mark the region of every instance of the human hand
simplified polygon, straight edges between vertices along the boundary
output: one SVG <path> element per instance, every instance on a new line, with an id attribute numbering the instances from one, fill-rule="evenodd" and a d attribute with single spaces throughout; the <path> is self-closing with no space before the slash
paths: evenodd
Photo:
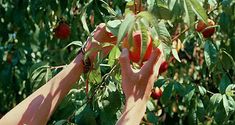
<path id="1" fill-rule="evenodd" d="M 85 50 L 88 51 L 92 51 L 90 55 L 89 56 L 89 57 L 92 62 L 94 61 L 96 56 L 97 56 L 97 52 L 99 51 L 103 52 L 104 57 L 105 56 L 110 52 L 113 47 L 114 44 L 115 46 L 117 39 L 117 37 L 113 36 L 113 34 L 107 31 L 106 28 L 105 24 L 103 23 L 102 23 L 98 25 L 94 31 L 94 35 L 93 37 L 95 41 L 95 42 L 90 39 L 88 39 L 90 40 L 86 42 L 88 42 Z M 105 43 L 109 43 L 110 45 L 103 47 L 102 48 L 102 44 L 104 44 Z"/>
<path id="2" fill-rule="evenodd" d="M 122 88 L 126 98 L 126 104 L 128 105 L 132 105 L 139 100 L 141 100 L 145 102 L 148 100 L 151 94 L 151 89 L 152 91 L 154 81 L 157 79 L 158 74 L 161 63 L 164 61 L 163 54 L 161 54 L 161 51 L 157 48 L 156 48 L 152 51 L 150 59 L 143 65 L 139 71 L 135 72 L 132 69 L 130 64 L 129 53 L 127 49 L 125 47 L 122 51 L 122 53 L 119 59 L 120 61 L 121 66 L 122 82 Z"/>

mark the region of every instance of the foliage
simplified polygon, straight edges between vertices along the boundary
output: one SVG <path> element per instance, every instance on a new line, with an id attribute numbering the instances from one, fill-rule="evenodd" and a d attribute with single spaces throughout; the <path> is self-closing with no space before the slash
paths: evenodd
<path id="1" fill-rule="evenodd" d="M 120 116 L 123 108 L 125 99 L 121 90 L 121 83 L 120 66 L 118 62 L 118 58 L 120 54 L 120 44 L 125 36 L 140 28 L 144 37 L 142 49 L 146 51 L 147 32 L 149 31 L 154 39 L 154 45 L 162 47 L 169 65 L 168 71 L 162 74 L 153 86 L 163 88 L 163 95 L 159 101 L 150 99 L 147 106 L 147 111 L 141 123 L 146 124 L 235 124 L 235 106 L 234 95 L 235 87 L 234 83 L 235 79 L 235 35 L 235 2 L 232 0 L 152 0 L 142 1 L 139 7 L 134 5 L 134 0 L 48 0 L 0 0 L 0 108 L 0 116 L 4 114 L 59 72 L 75 57 L 77 52 L 97 25 L 102 22 L 105 22 L 111 32 L 118 37 L 118 43 L 111 51 L 107 57 L 103 58 L 101 52 L 97 57 L 97 63 L 94 70 L 87 75 L 83 75 L 56 110 L 48 124 L 53 124 L 57 125 L 68 124 L 109 125 L 114 124 Z M 214 20 L 216 24 L 216 33 L 210 38 L 203 38 L 202 34 L 197 32 L 194 27 L 198 20 L 202 20 L 207 23 L 208 18 Z M 71 33 L 68 39 L 57 39 L 54 35 L 54 30 L 61 20 L 65 21 L 71 27 Z M 89 92 L 86 94 L 86 79 L 89 83 Z M 142 12 L 132 11 L 142 8 Z M 130 36 L 129 42 L 133 42 Z"/>

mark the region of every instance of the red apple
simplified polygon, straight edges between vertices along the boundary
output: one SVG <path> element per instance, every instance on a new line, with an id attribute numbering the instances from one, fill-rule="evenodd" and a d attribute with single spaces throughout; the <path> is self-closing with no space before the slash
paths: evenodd
<path id="1" fill-rule="evenodd" d="M 162 95 L 163 94 L 161 89 L 158 87 L 157 87 L 152 90 L 151 97 L 154 99 L 158 99 L 156 100 L 160 99 L 160 98 Z"/>
<path id="2" fill-rule="evenodd" d="M 68 24 L 64 22 L 60 22 L 58 26 L 54 29 L 55 33 L 55 37 L 61 39 L 67 39 L 70 35 L 70 28 Z"/>

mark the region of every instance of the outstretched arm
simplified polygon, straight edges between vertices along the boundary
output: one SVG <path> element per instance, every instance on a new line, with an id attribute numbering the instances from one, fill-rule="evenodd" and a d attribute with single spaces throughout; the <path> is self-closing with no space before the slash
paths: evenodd
<path id="1" fill-rule="evenodd" d="M 10 111 L 4 116 L 0 120 L 0 125 L 21 125 L 25 124 L 30 125 L 42 125 L 46 124 L 56 107 L 62 100 L 69 91 L 73 85 L 80 77 L 83 71 L 83 56 L 84 56 L 81 52 L 69 65 L 49 81 L 28 97 Z M 96 29 L 94 33 L 94 39 L 100 42 L 106 42 L 115 43 L 116 39 L 116 38 L 112 36 L 112 34 L 107 32 L 105 28 L 105 24 L 100 24 Z M 91 43 L 91 41 L 89 41 L 89 43 L 85 49 L 89 51 L 90 49 L 99 47 L 100 48 L 107 54 L 111 49 L 111 47 L 102 48 L 96 43 Z M 95 57 L 96 57 L 97 51 L 95 53 L 95 51 L 91 53 L 90 58 L 91 62 L 93 62 Z"/>
<path id="2" fill-rule="evenodd" d="M 83 55 L 79 54 L 69 65 L 49 81 L 32 94 L 19 104 L 10 111 L 0 120 L 0 124 L 3 125 L 15 125 L 19 124 L 21 125 L 25 124 L 30 125 L 42 125 L 46 124 L 49 118 L 52 114 L 55 108 L 58 104 L 69 91 L 74 83 L 78 80 L 83 71 L 83 62 L 82 64 Z"/>

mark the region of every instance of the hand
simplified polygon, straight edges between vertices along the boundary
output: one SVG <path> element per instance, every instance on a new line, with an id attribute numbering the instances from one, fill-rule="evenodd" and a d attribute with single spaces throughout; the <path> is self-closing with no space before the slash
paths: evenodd
<path id="1" fill-rule="evenodd" d="M 105 43 L 109 43 L 115 45 L 117 40 L 117 38 L 111 33 L 106 30 L 106 27 L 104 23 L 102 23 L 98 25 L 94 32 L 94 37 L 93 35 L 94 39 L 98 42 L 93 42 L 90 40 L 89 39 L 88 44 L 86 48 L 87 51 L 91 50 L 93 52 L 89 56 L 92 62 L 94 61 L 98 51 L 102 51 L 104 56 L 105 56 L 110 52 L 113 47 L 112 45 L 110 46 L 102 47 L 102 44 Z M 94 50 L 91 49 L 96 49 Z"/>
<path id="2" fill-rule="evenodd" d="M 122 53 L 120 57 L 121 70 L 122 78 L 122 85 L 123 91 L 125 95 L 126 99 L 126 103 L 129 105 L 135 102 L 137 102 L 137 100 L 142 100 L 147 102 L 151 94 L 151 89 L 152 91 L 154 81 L 157 79 L 159 69 L 161 64 L 164 60 L 163 58 L 163 54 L 161 54 L 161 51 L 157 48 L 155 48 L 152 53 L 150 58 L 141 68 L 138 72 L 134 72 L 131 67 L 130 64 L 129 54 L 127 49 L 123 49 Z"/>
<path id="3" fill-rule="evenodd" d="M 129 54 L 127 49 L 123 49 L 122 53 L 119 59 L 120 61 L 121 66 L 122 82 L 122 88 L 126 98 L 126 102 L 124 110 L 121 117 L 119 119 L 117 123 L 117 125 L 124 125 L 128 124 L 133 125 L 138 125 L 143 117 L 144 114 L 146 109 L 147 102 L 150 96 L 154 81 L 156 80 L 158 75 L 158 71 L 162 62 L 164 61 L 163 56 L 158 48 L 155 48 L 152 52 L 149 60 L 143 65 L 139 71 L 135 72 L 132 69 L 130 63 Z"/>

